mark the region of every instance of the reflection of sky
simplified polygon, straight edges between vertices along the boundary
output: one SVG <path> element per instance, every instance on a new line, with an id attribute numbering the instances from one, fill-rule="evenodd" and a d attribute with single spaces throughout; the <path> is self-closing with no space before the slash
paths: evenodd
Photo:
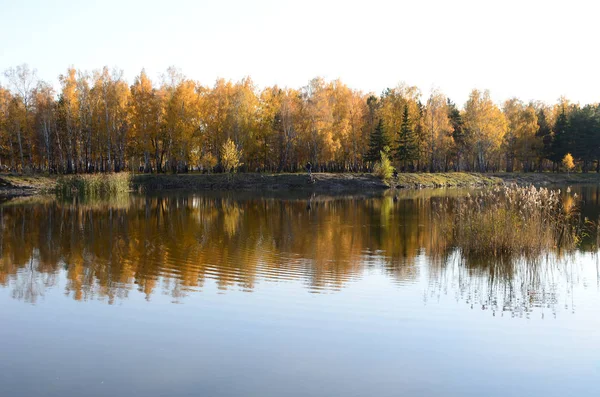
<path id="1" fill-rule="evenodd" d="M 547 396 L 598 395 L 600 368 L 600 296 L 597 273 L 597 258 L 590 254 L 578 254 L 561 274 L 552 273 L 557 300 L 553 308 L 534 307 L 532 313 L 523 316 L 483 311 L 473 291 L 456 291 L 466 285 L 485 289 L 485 277 L 473 274 L 471 279 L 457 268 L 446 268 L 444 281 L 435 281 L 423 255 L 417 259 L 416 279 L 406 280 L 390 277 L 383 261 L 374 256 L 361 275 L 346 283 L 343 289 L 313 295 L 302 278 L 281 281 L 258 279 L 252 293 L 237 287 L 220 290 L 214 280 L 207 279 L 202 287 L 176 298 L 160 287 L 147 302 L 145 295 L 132 288 L 125 299 L 116 299 L 114 306 L 95 299 L 79 302 L 65 296 L 66 276 L 61 269 L 54 287 L 45 290 L 35 306 L 11 297 L 11 288 L 0 288 L 0 339 L 3 343 L 0 358 L 0 384 L 5 395 L 92 396 L 118 395 L 139 396 L 205 395 L 210 396 L 310 396 L 487 395 L 542 395 Z M 463 295 L 475 296 L 470 304 Z"/>

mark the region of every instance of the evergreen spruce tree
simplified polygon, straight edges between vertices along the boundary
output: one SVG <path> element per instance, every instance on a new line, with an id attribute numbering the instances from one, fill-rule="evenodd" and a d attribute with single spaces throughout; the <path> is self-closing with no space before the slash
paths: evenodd
<path id="1" fill-rule="evenodd" d="M 379 152 L 385 152 L 389 151 L 390 146 L 390 142 L 389 138 L 385 132 L 385 129 L 383 124 L 383 120 L 380 118 L 378 123 L 376 127 L 370 135 L 369 144 L 369 149 L 365 158 L 366 161 L 375 163 L 373 162 L 379 161 L 381 156 Z"/>
<path id="2" fill-rule="evenodd" d="M 412 120 L 413 122 L 416 121 L 414 129 L 415 134 L 416 156 L 415 160 L 417 161 L 417 169 L 422 171 L 423 162 L 426 162 L 428 149 L 427 148 L 428 136 L 428 132 L 425 127 L 424 123 L 420 121 L 422 121 L 424 117 L 425 107 L 420 100 L 417 103 L 418 112 L 417 116 L 417 120 Z"/>
<path id="3" fill-rule="evenodd" d="M 403 164 L 403 171 L 406 171 L 408 163 L 418 159 L 418 149 L 416 132 L 411 128 L 408 111 L 408 107 L 405 105 L 404 110 L 403 119 L 400 131 L 398 135 L 397 144 L 395 153 L 396 159 Z"/>
<path id="4" fill-rule="evenodd" d="M 595 127 L 593 141 L 591 145 L 593 149 L 593 154 L 596 159 L 596 172 L 600 174 L 600 104 L 596 104 L 595 106 L 593 119 L 594 118 Z"/>
<path id="5" fill-rule="evenodd" d="M 550 159 L 552 152 L 552 129 L 547 119 L 544 109 L 540 109 L 537 114 L 538 133 L 537 131 L 536 135 L 542 140 L 543 146 L 542 153 L 542 157 Z M 540 164 L 541 167 L 541 161 Z"/>
<path id="6" fill-rule="evenodd" d="M 562 111 L 557 118 L 554 129 L 554 134 L 551 146 L 551 154 L 550 158 L 555 164 L 559 164 L 567 153 L 571 151 L 570 139 L 569 134 L 570 136 L 569 120 L 563 107 Z"/>
<path id="7" fill-rule="evenodd" d="M 596 108 L 592 105 L 587 105 L 582 108 L 576 107 L 572 110 L 569 116 L 570 136 L 572 147 L 571 146 L 573 156 L 582 162 L 582 171 L 585 173 L 589 171 L 593 165 L 593 162 L 597 159 L 598 133 L 598 127 L 596 116 Z"/>
<path id="8" fill-rule="evenodd" d="M 458 172 L 460 169 L 460 164 L 462 156 L 465 151 L 466 143 L 466 139 L 464 127 L 462 117 L 460 112 L 455 103 L 448 99 L 448 116 L 452 130 L 452 137 L 454 141 L 454 153 L 456 160 L 455 168 Z"/>

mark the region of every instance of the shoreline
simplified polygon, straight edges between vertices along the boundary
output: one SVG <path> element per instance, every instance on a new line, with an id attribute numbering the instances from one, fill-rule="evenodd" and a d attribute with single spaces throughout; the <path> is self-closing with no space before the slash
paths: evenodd
<path id="1" fill-rule="evenodd" d="M 488 174 L 457 172 L 444 173 L 404 173 L 386 183 L 371 174 L 363 173 L 314 173 L 314 183 L 309 183 L 307 173 L 292 173 L 271 174 L 263 173 L 213 174 L 133 174 L 131 180 L 131 191 L 145 193 L 176 191 L 258 191 L 281 192 L 301 192 L 321 194 L 343 194 L 361 192 L 382 192 L 386 190 L 405 189 L 465 187 L 479 187 L 509 184 L 546 186 L 572 184 L 600 184 L 600 174 L 592 173 L 585 174 L 579 173 L 492 173 Z M 17 197 L 33 196 L 53 193 L 57 182 L 58 176 L 34 175 L 0 174 L 0 199 L 5 200 Z"/>

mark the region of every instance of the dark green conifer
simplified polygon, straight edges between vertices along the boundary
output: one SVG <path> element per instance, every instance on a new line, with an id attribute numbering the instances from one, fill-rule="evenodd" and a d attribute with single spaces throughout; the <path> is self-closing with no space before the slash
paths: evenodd
<path id="1" fill-rule="evenodd" d="M 380 152 L 388 152 L 390 147 L 390 142 L 389 138 L 385 132 L 385 129 L 383 124 L 383 120 L 380 118 L 376 127 L 370 135 L 369 144 L 369 149 L 365 158 L 366 161 L 373 162 L 380 160 Z"/>
<path id="2" fill-rule="evenodd" d="M 403 164 L 403 170 L 407 171 L 407 165 L 418 158 L 418 154 L 417 136 L 410 123 L 408 108 L 406 105 L 404 108 L 403 118 L 400 131 L 398 135 L 397 143 L 395 153 L 396 159 Z"/>
<path id="3" fill-rule="evenodd" d="M 570 140 L 569 121 L 564 106 L 557 119 L 554 128 L 554 133 L 552 141 L 550 158 L 555 164 L 559 164 L 568 152 L 572 151 Z"/>

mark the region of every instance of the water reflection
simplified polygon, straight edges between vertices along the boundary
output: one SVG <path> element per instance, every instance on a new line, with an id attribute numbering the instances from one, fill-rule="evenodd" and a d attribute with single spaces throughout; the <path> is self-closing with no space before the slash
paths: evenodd
<path id="1" fill-rule="evenodd" d="M 471 308 L 488 311 L 494 316 L 504 316 L 507 311 L 513 317 L 529 317 L 536 310 L 542 318 L 549 315 L 555 316 L 559 310 L 576 313 L 576 295 L 588 288 L 592 288 L 597 292 L 600 288 L 600 277 L 597 256 L 575 253 L 559 256 L 553 253 L 534 261 L 522 258 L 510 261 L 491 261 L 486 265 L 479 261 L 479 266 L 468 265 L 456 253 L 442 266 L 431 266 L 430 283 L 425 296 L 425 302 L 436 302 L 445 299 L 453 299 L 458 302 L 462 302 Z"/>
<path id="2" fill-rule="evenodd" d="M 49 199 L 21 203 L 11 202 L 0 207 L 0 286 L 10 289 L 14 298 L 34 303 L 50 288 L 63 288 L 66 295 L 78 301 L 101 299 L 111 304 L 127 298 L 134 290 L 150 301 L 156 293 L 167 294 L 177 301 L 213 282 L 224 292 L 232 288 L 252 292 L 262 283 L 299 282 L 310 292 L 330 294 L 379 272 L 398 285 L 423 282 L 425 304 L 449 298 L 497 314 L 507 312 L 519 316 L 527 316 L 536 308 L 544 315 L 554 314 L 558 304 L 573 310 L 573 290 L 582 286 L 598 288 L 598 270 L 589 268 L 597 248 L 595 235 L 587 237 L 579 253 L 550 253 L 536 261 L 484 259 L 465 263 L 447 243 L 432 211 L 443 197 L 459 197 L 467 192 L 459 190 L 407 191 L 397 197 L 260 197 L 235 194 L 144 196 L 130 196 L 107 202 L 61 202 Z M 583 199 L 582 211 L 591 219 L 599 218 L 599 188 L 577 188 Z"/>

